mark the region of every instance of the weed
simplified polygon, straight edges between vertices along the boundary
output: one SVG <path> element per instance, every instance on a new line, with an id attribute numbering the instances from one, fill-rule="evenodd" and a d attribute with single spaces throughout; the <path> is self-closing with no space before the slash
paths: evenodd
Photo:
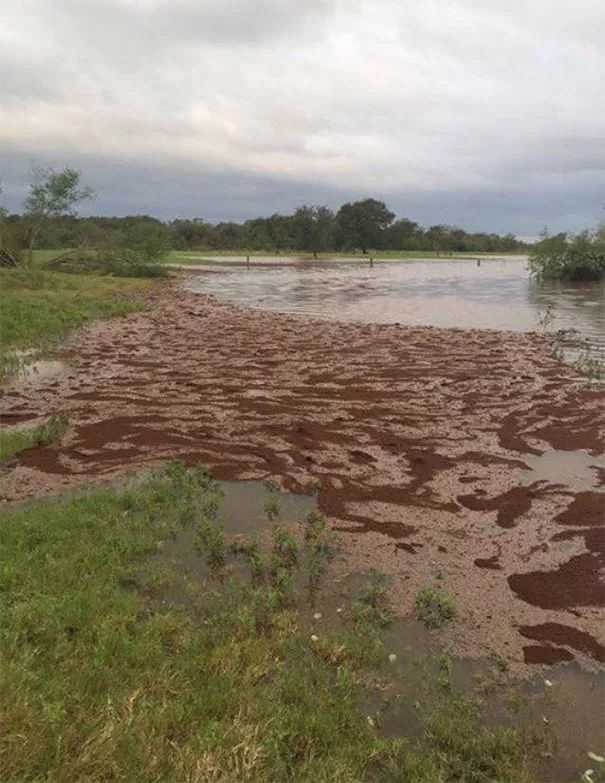
<path id="1" fill-rule="evenodd" d="M 388 576 L 372 568 L 369 574 L 367 586 L 361 592 L 353 604 L 353 617 L 356 624 L 361 625 L 368 625 L 376 627 L 385 627 L 393 621 L 393 614 L 389 606 L 387 595 L 391 580 Z"/>
<path id="2" fill-rule="evenodd" d="M 430 586 L 424 588 L 417 594 L 415 602 L 416 616 L 421 621 L 429 628 L 434 629 L 440 628 L 456 617 L 456 610 L 451 598 L 439 589 Z"/>
<path id="3" fill-rule="evenodd" d="M 227 550 L 224 537 L 224 532 L 222 526 L 218 521 L 207 518 L 204 518 L 198 522 L 196 534 L 196 543 L 199 552 L 204 553 L 210 570 L 216 575 L 220 574 L 226 563 L 226 558 Z"/>
<path id="4" fill-rule="evenodd" d="M 256 538 L 251 540 L 238 540 L 231 543 L 229 549 L 230 553 L 236 557 L 241 557 L 247 561 L 250 568 L 252 585 L 257 588 L 264 583 L 266 579 L 266 565 L 262 556 L 259 543 Z"/>
<path id="5" fill-rule="evenodd" d="M 335 549 L 325 517 L 317 512 L 312 512 L 303 520 L 304 538 L 304 548 L 303 557 L 307 580 L 307 593 L 310 606 L 314 609 L 321 581 L 329 563 L 335 555 Z"/>
<path id="6" fill-rule="evenodd" d="M 554 311 L 554 307 L 552 304 L 548 304 L 544 311 L 540 311 L 537 318 L 537 322 L 539 331 L 543 333 L 547 332 L 553 324 L 556 319 L 556 316 Z"/>
<path id="7" fill-rule="evenodd" d="M 605 362 L 602 360 L 594 356 L 590 350 L 586 350 L 580 354 L 574 363 L 574 367 L 580 372 L 593 380 L 601 381 L 605 379 Z"/>

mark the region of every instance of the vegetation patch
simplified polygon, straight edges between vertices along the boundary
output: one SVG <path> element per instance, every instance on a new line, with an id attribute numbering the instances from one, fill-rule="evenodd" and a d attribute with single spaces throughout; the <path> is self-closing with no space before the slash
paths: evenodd
<path id="1" fill-rule="evenodd" d="M 141 295 L 151 283 L 141 280 L 114 279 L 110 277 L 67 275 L 35 269 L 0 269 L 0 288 L 2 292 L 2 305 L 0 309 L 0 379 L 14 372 L 26 359 L 18 351 L 34 349 L 42 350 L 49 349 L 72 329 L 83 325 L 95 319 L 119 316 L 143 309 L 144 303 Z"/>
<path id="2" fill-rule="evenodd" d="M 4 781 L 51 780 L 57 783 L 117 780 L 140 781 L 399 781 L 409 783 L 455 781 L 527 783 L 531 780 L 528 739 L 517 731 L 484 727 L 478 709 L 450 695 L 430 712 L 419 740 L 386 739 L 359 706 L 372 673 L 347 651 L 364 640 L 353 626 L 347 636 L 335 631 L 313 636 L 306 631 L 295 603 L 269 600 L 279 569 L 299 567 L 302 558 L 282 532 L 276 532 L 267 565 L 274 575 L 261 584 L 239 579 L 220 568 L 209 583 L 191 584 L 191 602 L 181 605 L 165 600 L 173 581 L 183 579 L 182 568 L 172 568 L 161 558 L 159 545 L 171 539 L 181 527 L 215 525 L 217 495 L 210 476 L 175 465 L 119 490 L 104 488 L 4 511 L 0 532 L 0 586 L 2 621 L 0 625 L 0 778 Z M 259 601 L 269 622 L 258 632 Z"/>
<path id="3" fill-rule="evenodd" d="M 585 231 L 573 236 L 562 233 L 552 237 L 546 236 L 531 249 L 529 263 L 531 273 L 536 277 L 543 279 L 577 281 L 592 281 L 605 279 L 605 228 L 601 227 L 598 231 Z"/>
<path id="4" fill-rule="evenodd" d="M 429 586 L 419 591 L 416 597 L 415 604 L 416 617 L 421 621 L 429 628 L 435 629 L 440 628 L 455 618 L 456 614 L 456 609 L 451 598 L 442 591 L 434 587 Z"/>
<path id="5" fill-rule="evenodd" d="M 23 428 L 3 429 L 0 433 L 0 463 L 29 448 L 40 445 L 45 446 L 60 441 L 68 426 L 68 419 L 64 416 L 52 416 L 44 423 L 32 428 Z"/>

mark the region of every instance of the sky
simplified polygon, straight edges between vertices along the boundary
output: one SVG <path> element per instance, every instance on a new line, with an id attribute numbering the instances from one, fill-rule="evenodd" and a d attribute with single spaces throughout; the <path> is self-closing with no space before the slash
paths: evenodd
<path id="1" fill-rule="evenodd" d="M 161 218 L 198 217 L 213 221 L 236 220 L 291 211 L 301 204 L 325 204 L 334 208 L 346 201 L 367 197 L 383 199 L 393 211 L 427 226 L 438 222 L 532 238 L 547 225 L 551 231 L 579 230 L 605 219 L 605 5 L 602 0 L 398 0 L 24 0 L 0 3 L 0 205 L 19 211 L 35 166 L 76 166 L 98 195 L 81 214 L 151 214 Z"/>

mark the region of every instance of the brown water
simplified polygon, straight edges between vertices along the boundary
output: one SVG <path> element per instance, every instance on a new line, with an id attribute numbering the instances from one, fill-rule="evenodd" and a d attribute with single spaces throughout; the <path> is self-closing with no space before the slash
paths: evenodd
<path id="1" fill-rule="evenodd" d="M 605 286 L 601 284 L 538 283 L 529 276 L 526 258 L 484 259 L 479 264 L 471 260 L 415 260 L 374 262 L 373 266 L 363 262 L 317 262 L 253 265 L 249 268 L 229 262 L 213 262 L 204 268 L 216 274 L 198 274 L 189 284 L 190 290 L 208 293 L 229 301 L 254 308 L 305 315 L 316 318 L 366 322 L 522 331 L 535 331 L 546 313 L 548 331 L 576 329 L 581 342 L 605 358 Z"/>
<path id="2" fill-rule="evenodd" d="M 605 725 L 603 719 L 605 700 L 605 671 L 587 672 L 575 663 L 551 665 L 529 681 L 519 682 L 502 672 L 495 659 L 474 659 L 449 656 L 439 633 L 428 630 L 413 617 L 397 618 L 384 631 L 385 658 L 394 654 L 396 658 L 389 663 L 392 673 L 389 688 L 370 693 L 362 708 L 386 736 L 418 737 L 423 730 L 424 722 L 444 694 L 457 693 L 480 701 L 484 723 L 492 727 L 504 725 L 531 731 L 542 739 L 544 751 L 538 765 L 539 779 L 553 783 L 568 783 L 596 764 L 588 756 L 588 752 L 602 754 L 605 750 Z M 272 523 L 267 518 L 266 503 L 277 500 L 281 521 L 295 531 L 297 526 L 317 506 L 315 497 L 278 492 L 257 481 L 217 482 L 223 496 L 219 517 L 228 540 L 236 536 L 256 536 L 268 548 Z M 313 609 L 302 601 L 301 622 L 308 632 L 320 635 L 333 631 L 349 621 L 352 603 L 367 584 L 369 576 L 365 571 L 337 576 L 328 573 Z M 162 547 L 158 559 L 177 567 L 184 584 L 173 583 L 163 596 L 168 603 L 187 604 L 195 593 L 203 590 L 210 573 L 204 559 L 195 548 L 195 533 L 187 528 Z M 245 578 L 246 568 L 232 564 L 239 576 Z M 304 595 L 304 588 L 300 584 L 297 589 Z"/>

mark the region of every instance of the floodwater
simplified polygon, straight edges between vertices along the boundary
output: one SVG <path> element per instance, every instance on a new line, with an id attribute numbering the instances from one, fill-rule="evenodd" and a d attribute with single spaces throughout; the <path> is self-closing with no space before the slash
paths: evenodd
<path id="1" fill-rule="evenodd" d="M 250 268 L 237 263 L 213 261 L 203 268 L 210 274 L 198 274 L 189 283 L 189 290 L 211 294 L 221 299 L 254 308 L 304 315 L 315 318 L 362 322 L 523 331 L 536 331 L 543 323 L 549 331 L 576 329 L 579 340 L 578 350 L 590 348 L 595 356 L 605 357 L 605 286 L 601 284 L 540 283 L 532 279 L 527 270 L 527 258 L 514 258 L 471 260 L 419 260 L 362 262 L 319 262 L 251 264 Z"/>
<path id="2" fill-rule="evenodd" d="M 605 702 L 605 671 L 587 672 L 575 662 L 550 666 L 529 681 L 519 682 L 502 671 L 495 659 L 484 658 L 474 659 L 449 656 L 439 633 L 428 630 L 413 617 L 397 617 L 383 632 L 385 657 L 394 653 L 388 687 L 369 694 L 362 708 L 376 723 L 383 735 L 416 738 L 423 732 L 423 723 L 445 693 L 458 693 L 481 701 L 484 724 L 493 727 L 504 725 L 532 732 L 541 739 L 543 749 L 537 771 L 541 779 L 554 783 L 562 783 L 579 778 L 584 771 L 594 765 L 587 752 L 603 753 L 605 740 L 602 707 Z M 271 522 L 266 513 L 267 503 L 276 502 L 279 509 L 279 521 L 295 532 L 297 526 L 317 505 L 315 497 L 278 492 L 260 481 L 216 482 L 222 498 L 218 517 L 228 540 L 243 536 L 257 538 L 265 552 L 270 545 Z M 338 575 L 327 573 L 313 608 L 303 601 L 300 610 L 302 626 L 319 635 L 332 632 L 349 621 L 352 604 L 367 585 L 370 575 L 366 571 Z M 164 601 L 170 604 L 188 604 L 196 592 L 203 591 L 211 572 L 195 545 L 195 532 L 187 527 L 160 549 L 158 559 L 176 568 L 184 584 L 173 584 L 164 590 Z M 231 564 L 232 571 L 243 578 L 247 568 Z M 304 585 L 295 579 L 295 590 L 304 596 Z"/>

